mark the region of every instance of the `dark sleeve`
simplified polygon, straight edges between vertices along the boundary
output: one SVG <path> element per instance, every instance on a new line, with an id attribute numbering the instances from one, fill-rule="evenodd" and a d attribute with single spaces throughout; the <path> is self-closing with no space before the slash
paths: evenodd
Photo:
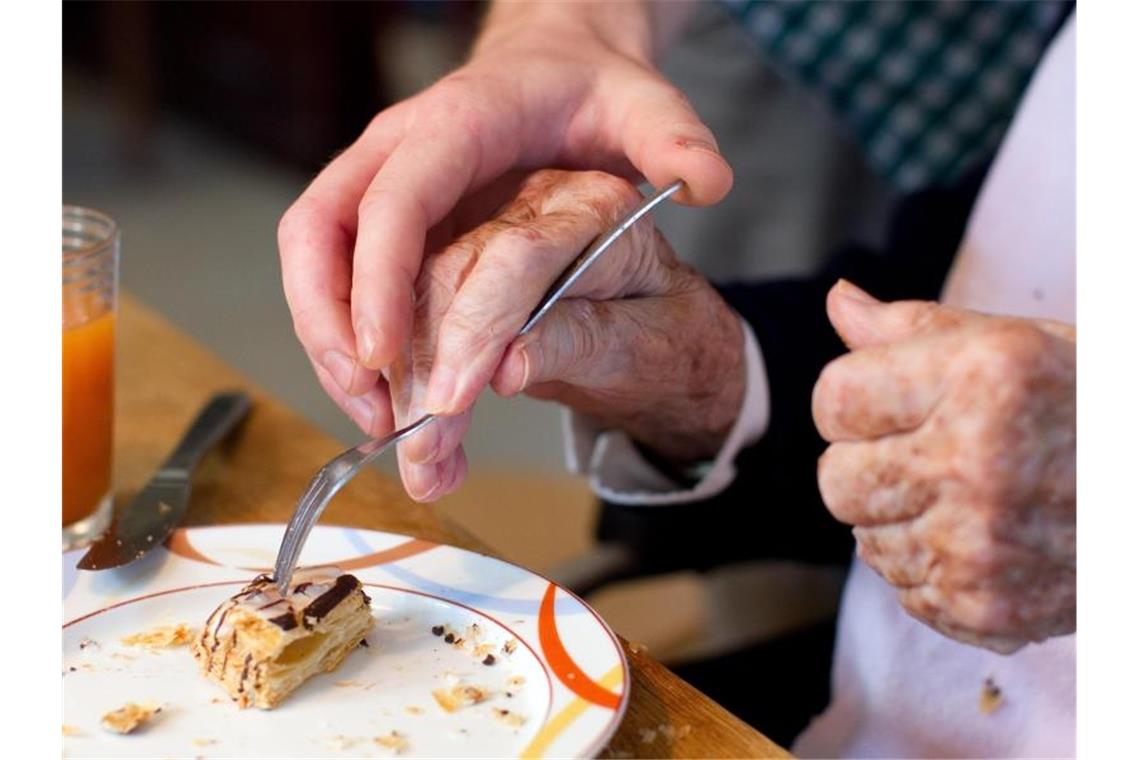
<path id="1" fill-rule="evenodd" d="M 767 432 L 758 443 L 741 451 L 736 460 L 737 478 L 726 491 L 706 501 L 674 506 L 646 508 L 604 504 L 598 537 L 634 545 L 644 570 L 664 572 L 682 567 L 700 569 L 755 558 L 786 559 L 832 564 L 847 564 L 853 547 L 850 529 L 832 518 L 822 503 L 816 483 L 816 461 L 826 446 L 814 428 L 811 413 L 811 391 L 823 366 L 846 351 L 827 319 L 824 302 L 829 289 L 842 276 L 883 300 L 937 299 L 956 251 L 983 174 L 978 170 L 953 187 L 927 190 L 902 200 L 894 216 L 884 252 L 853 246 L 840 250 L 819 275 L 809 278 L 722 286 L 718 290 L 752 327 L 760 347 L 768 378 L 771 414 Z"/>

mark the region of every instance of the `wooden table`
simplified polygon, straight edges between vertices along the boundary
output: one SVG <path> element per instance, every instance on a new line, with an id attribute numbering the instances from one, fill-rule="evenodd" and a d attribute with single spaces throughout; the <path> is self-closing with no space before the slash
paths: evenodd
<path id="1" fill-rule="evenodd" d="M 115 469 L 116 503 L 123 503 L 145 483 L 200 406 L 212 393 L 229 388 L 244 388 L 256 402 L 250 418 L 222 457 L 209 457 L 195 478 L 194 504 L 185 521 L 186 525 L 286 521 L 298 496 L 319 466 L 343 449 L 342 445 L 319 431 L 136 300 L 123 295 L 119 317 Z M 625 646 L 633 674 L 631 700 L 626 718 L 604 755 L 615 757 L 788 757 L 785 751 L 643 653 Z M 410 500 L 396 484 L 375 469 L 365 469 L 331 503 L 321 521 L 395 532 L 491 554 L 475 536 L 441 517 L 438 511 Z"/>

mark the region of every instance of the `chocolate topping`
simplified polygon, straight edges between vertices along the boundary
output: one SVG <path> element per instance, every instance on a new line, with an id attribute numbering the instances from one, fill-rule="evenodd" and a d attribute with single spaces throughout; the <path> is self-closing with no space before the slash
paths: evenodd
<path id="1" fill-rule="evenodd" d="M 305 619 L 311 618 L 316 621 L 321 620 L 358 587 L 358 582 L 354 576 L 344 574 L 337 577 L 336 581 L 330 589 L 317 598 L 302 611 Z"/>
<path id="2" fill-rule="evenodd" d="M 291 610 L 269 619 L 269 622 L 286 631 L 291 630 L 297 626 L 297 621 L 295 616 Z"/>

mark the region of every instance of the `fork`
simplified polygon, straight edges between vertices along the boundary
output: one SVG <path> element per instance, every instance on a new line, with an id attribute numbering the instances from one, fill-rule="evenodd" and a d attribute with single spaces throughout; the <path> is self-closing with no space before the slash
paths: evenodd
<path id="1" fill-rule="evenodd" d="M 286 594 L 300 554 L 310 532 L 329 501 L 363 467 L 395 444 L 417 433 L 437 418 L 431 414 L 426 415 L 384 437 L 366 441 L 338 455 L 320 469 L 299 501 L 285 531 L 274 566 L 274 579 L 281 594 Z M 561 299 L 578 280 L 618 238 L 653 208 L 679 190 L 683 182 L 677 180 L 651 196 L 594 242 L 564 271 L 546 293 L 517 335 L 525 335 L 552 306 Z"/>

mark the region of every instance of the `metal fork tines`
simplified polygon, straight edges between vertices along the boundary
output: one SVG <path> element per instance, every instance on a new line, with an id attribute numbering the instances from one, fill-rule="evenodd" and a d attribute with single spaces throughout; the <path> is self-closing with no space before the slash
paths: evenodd
<path id="1" fill-rule="evenodd" d="M 414 434 L 436 418 L 429 414 L 383 438 L 367 441 L 344 452 L 326 464 L 313 479 L 298 504 L 286 528 L 274 567 L 274 578 L 281 593 L 286 594 L 301 551 L 310 532 L 329 501 L 360 469 L 394 444 Z M 654 207 L 680 189 L 682 181 L 675 181 L 650 197 L 596 240 L 577 258 L 548 290 L 518 334 L 526 334 L 620 236 Z"/>
<path id="2" fill-rule="evenodd" d="M 366 441 L 342 453 L 324 465 L 310 483 L 306 491 L 299 501 L 285 531 L 274 566 L 274 578 L 282 595 L 287 594 L 289 584 L 301 551 L 312 528 L 330 500 L 360 469 L 397 442 L 412 435 L 429 424 L 434 419 L 434 415 L 425 415 L 414 422 L 385 437 Z"/>

